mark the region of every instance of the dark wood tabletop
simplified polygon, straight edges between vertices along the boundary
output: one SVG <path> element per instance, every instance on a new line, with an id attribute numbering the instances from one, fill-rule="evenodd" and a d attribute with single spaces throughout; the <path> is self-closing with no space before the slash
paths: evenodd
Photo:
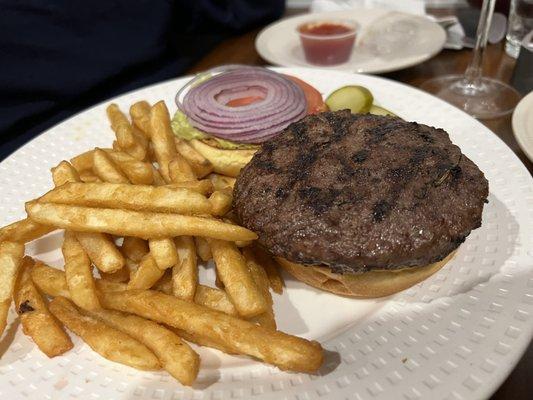
<path id="1" fill-rule="evenodd" d="M 472 55 L 472 51 L 467 49 L 458 51 L 454 50 L 444 50 L 432 59 L 413 67 L 381 75 L 387 78 L 402 82 L 417 87 L 430 78 L 452 73 L 463 73 Z M 188 73 L 196 73 L 223 64 L 268 65 L 257 53 L 254 44 L 255 38 L 261 29 L 260 28 L 224 41 L 210 52 L 190 69 Z M 533 345 L 530 345 L 526 352 L 512 373 L 493 396 L 491 400 L 528 400 L 533 399 L 533 386 L 530 375 L 533 371 Z M 510 81 L 514 66 L 515 60 L 505 54 L 503 42 L 498 44 L 489 45 L 485 54 L 484 69 L 485 75 L 498 78 L 506 82 Z M 505 117 L 481 121 L 507 144 L 526 166 L 531 173 L 533 173 L 533 164 L 520 148 L 513 135 L 511 124 L 511 114 Z M 299 13 L 294 11 L 290 14 Z"/>

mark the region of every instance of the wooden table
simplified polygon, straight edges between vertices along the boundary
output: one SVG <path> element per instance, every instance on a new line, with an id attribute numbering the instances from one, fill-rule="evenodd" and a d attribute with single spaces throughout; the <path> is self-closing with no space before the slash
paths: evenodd
<path id="1" fill-rule="evenodd" d="M 385 74 L 382 76 L 417 87 L 430 78 L 452 73 L 463 73 L 472 55 L 472 50 L 444 50 L 436 57 L 416 66 L 403 70 Z M 264 65 L 268 64 L 259 55 L 255 49 L 254 42 L 260 28 L 224 41 L 190 69 L 188 73 L 196 73 L 223 64 L 231 64 Z M 513 372 L 492 398 L 492 400 L 528 400 L 533 399 L 533 384 L 529 375 L 533 370 L 533 345 L 530 345 L 527 351 Z M 514 60 L 505 54 L 502 43 L 494 45 L 489 45 L 486 51 L 485 67 L 485 75 L 498 78 L 509 83 L 514 66 Z M 511 115 L 505 117 L 481 121 L 503 140 L 515 153 L 533 174 L 533 165 L 519 147 L 512 133 Z"/>

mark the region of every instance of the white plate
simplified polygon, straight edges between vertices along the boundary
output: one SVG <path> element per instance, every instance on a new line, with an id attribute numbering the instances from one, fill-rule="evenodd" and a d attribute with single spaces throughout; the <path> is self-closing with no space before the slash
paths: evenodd
<path id="1" fill-rule="evenodd" d="M 323 13 L 307 14 L 281 20 L 266 27 L 257 36 L 255 46 L 262 58 L 273 64 L 288 67 L 309 67 L 361 73 L 382 73 L 401 69 L 418 64 L 432 57 L 441 51 L 446 39 L 446 34 L 442 27 L 426 18 L 403 13 L 377 9 L 369 9 L 362 8 L 356 9 Z M 357 37 L 354 50 L 349 61 L 345 63 L 329 67 L 318 67 L 308 63 L 305 59 L 296 29 L 301 23 L 318 19 L 325 20 L 335 18 L 351 19 L 360 24 L 361 30 Z M 383 43 L 385 38 L 389 38 L 388 44 Z"/>
<path id="2" fill-rule="evenodd" d="M 512 120 L 512 126 L 514 135 L 520 147 L 533 163 L 533 92 L 531 92 L 523 98 L 516 107 L 513 113 Z"/>
<path id="3" fill-rule="evenodd" d="M 11 325 L 0 345 L 0 399 L 42 398 L 57 399 L 81 398 L 86 399 L 279 399 L 296 400 L 325 398 L 342 399 L 479 399 L 488 397 L 510 372 L 530 340 L 533 328 L 533 181 L 524 167 L 504 143 L 479 122 L 444 102 L 411 87 L 376 77 L 307 69 L 281 69 L 314 84 L 324 95 L 345 84 L 361 84 L 372 90 L 377 103 L 407 119 L 445 128 L 455 143 L 484 171 L 490 183 L 490 201 L 485 207 L 482 227 L 471 234 L 460 248 L 456 257 L 437 274 L 416 287 L 391 297 L 377 300 L 357 300 L 334 296 L 289 279 L 284 296 L 275 296 L 275 309 L 280 330 L 321 341 L 328 353 L 325 365 L 319 375 L 289 374 L 243 357 L 226 356 L 215 350 L 201 349 L 202 366 L 198 381 L 192 389 L 183 387 L 164 373 L 140 372 L 101 358 L 75 337 L 75 348 L 63 356 L 48 360 L 23 333 L 11 313 Z M 105 116 L 106 102 L 79 114 L 47 131 L 0 163 L 0 223 L 4 224 L 24 217 L 23 201 L 34 198 L 51 187 L 50 168 L 59 162 L 95 146 L 108 146 L 114 137 Z M 186 82 L 186 78 L 166 82 L 126 94 L 113 100 L 124 110 L 135 101 L 144 99 L 153 102 L 163 98 L 173 111 L 173 99 L 178 88 Z M 28 252 L 61 267 L 60 234 L 56 233 L 28 246 Z"/>

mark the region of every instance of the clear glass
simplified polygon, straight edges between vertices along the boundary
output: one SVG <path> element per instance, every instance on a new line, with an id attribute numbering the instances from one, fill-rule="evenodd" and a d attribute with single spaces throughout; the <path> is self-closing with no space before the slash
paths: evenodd
<path id="1" fill-rule="evenodd" d="M 482 61 L 495 4 L 495 0 L 484 0 L 476 33 L 476 42 L 471 62 L 463 75 L 449 75 L 435 78 L 424 83 L 421 88 L 435 95 L 463 110 L 476 118 L 483 119 L 495 118 L 511 113 L 521 96 L 514 88 L 498 80 L 482 76 Z"/>
<path id="2" fill-rule="evenodd" d="M 507 54 L 514 58 L 518 58 L 522 41 L 527 34 L 531 31 L 533 31 L 533 0 L 511 0 L 509 15 L 505 49 Z"/>

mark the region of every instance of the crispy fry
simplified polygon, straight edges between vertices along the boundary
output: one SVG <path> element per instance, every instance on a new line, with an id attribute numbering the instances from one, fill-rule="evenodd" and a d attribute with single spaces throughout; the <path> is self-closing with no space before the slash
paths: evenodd
<path id="1" fill-rule="evenodd" d="M 212 209 L 212 214 L 218 216 L 222 216 L 229 212 L 231 208 L 232 204 L 232 194 L 226 190 L 216 190 L 210 195 L 209 199 Z"/>
<path id="2" fill-rule="evenodd" d="M 93 170 L 82 170 L 79 175 L 81 183 L 82 182 L 91 183 L 98 182 L 102 182 L 102 180 L 91 171 Z"/>
<path id="3" fill-rule="evenodd" d="M 164 102 L 160 101 L 151 108 L 150 115 L 150 135 L 155 157 L 162 175 L 166 182 L 171 182 L 171 179 L 169 171 L 169 162 L 176 158 L 177 153 L 174 141 L 174 137 L 171 129 L 169 112 Z"/>
<path id="4" fill-rule="evenodd" d="M 19 243 L 5 241 L 5 242 L 0 243 L 0 338 L 7 324 L 7 316 L 11 303 L 16 277 L 21 265 L 24 254 L 24 245 Z"/>
<path id="5" fill-rule="evenodd" d="M 263 313 L 267 310 L 268 306 L 266 301 L 256 285 L 243 257 L 234 243 L 222 240 L 209 240 L 210 246 L 216 266 L 218 275 L 224 285 L 226 292 L 240 315 L 249 318 Z"/>
<path id="6" fill-rule="evenodd" d="M 39 238 L 55 230 L 55 227 L 47 225 L 42 225 L 27 218 L 15 222 L 0 229 L 0 242 L 6 241 L 10 241 L 24 244 Z"/>
<path id="7" fill-rule="evenodd" d="M 76 238 L 87 254 L 92 263 L 102 272 L 111 273 L 120 270 L 125 264 L 124 258 L 116 246 L 114 242 L 108 235 L 101 233 L 76 232 Z"/>
<path id="8" fill-rule="evenodd" d="M 172 270 L 172 291 L 173 295 L 182 299 L 189 301 L 193 301 L 198 283 L 198 269 L 197 264 L 196 251 L 193 238 L 189 236 L 180 236 L 175 239 L 175 246 L 177 250 L 179 260 Z"/>
<path id="9" fill-rule="evenodd" d="M 178 153 L 175 158 L 169 162 L 169 171 L 171 182 L 176 183 L 193 181 L 197 180 L 196 176 L 188 162 Z"/>
<path id="10" fill-rule="evenodd" d="M 131 313 L 184 330 L 193 335 L 199 335 L 236 353 L 249 355 L 277 366 L 282 369 L 301 372 L 314 372 L 321 366 L 323 359 L 322 348 L 318 342 L 310 341 L 273 330 L 269 330 L 244 320 L 239 319 L 159 292 L 150 290 L 140 291 L 106 292 L 101 294 L 101 300 L 105 307 Z"/>
<path id="11" fill-rule="evenodd" d="M 161 175 L 158 169 L 157 169 L 153 166 L 152 165 L 153 184 L 156 186 L 166 185 L 166 182 Z"/>
<path id="12" fill-rule="evenodd" d="M 113 161 L 117 164 L 120 169 L 126 176 L 130 182 L 134 184 L 147 185 L 152 184 L 154 179 L 153 172 L 153 167 L 150 163 L 137 160 L 137 159 L 126 153 L 121 151 L 112 151 L 110 150 L 106 152 Z"/>
<path id="13" fill-rule="evenodd" d="M 37 260 L 31 271 L 31 277 L 34 284 L 38 287 L 40 291 L 49 296 L 55 297 L 59 296 L 71 299 L 70 293 L 67 284 L 65 272 L 61 270 L 51 267 Z M 108 292 L 113 291 L 119 291 L 126 290 L 127 288 L 126 284 L 122 283 L 113 282 L 101 279 L 95 279 L 96 288 L 100 291 L 104 291 Z"/>
<path id="14" fill-rule="evenodd" d="M 93 166 L 94 149 L 85 152 L 76 156 L 71 159 L 70 158 L 70 162 L 78 172 L 80 172 L 88 170 L 92 170 Z M 101 150 L 106 150 L 105 148 Z"/>
<path id="15" fill-rule="evenodd" d="M 26 210 L 31 219 L 39 223 L 77 231 L 92 232 L 104 232 L 119 236 L 134 236 L 148 239 L 149 238 L 172 237 L 184 235 L 193 236 L 202 236 L 215 239 L 230 240 L 252 240 L 257 238 L 256 234 L 245 228 L 209 218 L 171 214 L 144 212 L 125 210 L 83 207 L 39 202 L 28 202 L 26 206 Z"/>
<path id="16" fill-rule="evenodd" d="M 139 264 L 137 271 L 132 275 L 130 280 L 127 286 L 129 290 L 132 289 L 148 289 L 152 287 L 163 275 L 165 271 L 159 268 L 151 254 L 145 255 Z"/>
<path id="17" fill-rule="evenodd" d="M 129 335 L 107 325 L 99 320 L 92 317 L 78 310 L 75 305 L 65 298 L 61 297 L 56 297 L 49 305 L 50 311 L 70 330 L 80 337 L 96 352 L 105 358 L 137 369 L 146 370 L 158 370 L 161 366 L 156 356 L 144 345 Z"/>
<path id="18" fill-rule="evenodd" d="M 199 370 L 199 366 L 200 362 L 198 354 L 188 345 L 179 338 L 175 333 L 152 321 L 137 316 L 116 311 L 104 310 L 98 310 L 100 311 L 88 312 L 89 315 L 102 321 L 112 327 L 132 337 L 142 343 L 156 355 L 163 367 L 167 371 L 182 384 L 190 386 L 195 380 Z"/>
<path id="19" fill-rule="evenodd" d="M 204 238 L 198 236 L 194 238 L 196 249 L 197 254 L 203 262 L 207 262 L 211 260 L 213 258 L 212 255 L 210 247 L 208 241 Z"/>
<path id="20" fill-rule="evenodd" d="M 247 265 L 255 282 L 263 296 L 267 304 L 267 310 L 262 314 L 258 315 L 251 320 L 269 329 L 276 329 L 276 323 L 273 308 L 273 301 L 270 292 L 270 283 L 267 275 L 264 269 L 257 261 L 254 254 L 250 248 L 243 249 L 243 254 L 246 260 Z"/>
<path id="21" fill-rule="evenodd" d="M 63 160 L 55 167 L 51 169 L 54 185 L 57 187 L 69 182 L 80 182 L 80 177 L 77 170 L 67 161 Z"/>
<path id="22" fill-rule="evenodd" d="M 149 103 L 145 101 L 139 101 L 130 106 L 129 112 L 133 123 L 145 136 L 148 140 L 150 137 L 150 111 L 151 107 Z"/>
<path id="23" fill-rule="evenodd" d="M 167 328 L 171 330 L 183 339 L 191 343 L 194 343 L 200 346 L 209 347 L 216 349 L 227 354 L 238 354 L 237 352 L 227 347 L 220 343 L 217 343 L 211 340 L 200 334 L 196 333 L 193 334 L 184 330 L 178 329 L 167 325 Z"/>
<path id="24" fill-rule="evenodd" d="M 70 183 L 54 189 L 40 198 L 39 202 L 76 205 L 91 207 L 113 208 L 140 211 L 167 212 L 185 214 L 209 214 L 212 208 L 211 204 L 203 195 L 188 189 L 163 186 L 138 185 L 109 183 Z"/>
<path id="25" fill-rule="evenodd" d="M 123 267 L 118 270 L 114 272 L 107 273 L 105 272 L 99 271 L 100 276 L 103 280 L 112 282 L 121 283 L 128 282 L 130 278 L 130 270 L 126 264 L 126 259 L 124 263 L 125 264 Z M 132 263 L 134 261 L 128 260 Z"/>
<path id="26" fill-rule="evenodd" d="M 106 152 L 96 147 L 93 154 L 93 171 L 102 181 L 112 183 L 129 183 L 128 178 L 122 173 L 118 167 L 108 155 Z"/>
<path id="27" fill-rule="evenodd" d="M 64 353 L 73 347 L 70 337 L 66 334 L 61 325 L 52 315 L 49 311 L 46 303 L 34 285 L 31 279 L 31 269 L 34 263 L 33 259 L 29 257 L 24 257 L 22 268 L 15 285 L 14 296 L 15 308 L 20 317 L 24 333 L 34 341 L 42 352 L 51 358 Z"/>
<path id="28" fill-rule="evenodd" d="M 209 194 L 213 192 L 213 186 L 211 182 L 206 179 L 201 180 L 185 182 L 173 183 L 164 185 L 171 188 L 185 188 L 205 195 Z"/>
<path id="29" fill-rule="evenodd" d="M 136 237 L 124 237 L 123 243 L 121 247 L 121 250 L 124 256 L 132 260 L 137 263 L 141 261 L 142 259 L 149 251 L 148 243 L 144 240 Z"/>
<path id="30" fill-rule="evenodd" d="M 65 270 L 67 282 L 72 299 L 77 306 L 86 309 L 96 309 L 100 307 L 92 274 L 92 268 L 89 258 L 73 232 L 66 231 L 62 248 L 63 255 L 65 260 Z"/>
<path id="31" fill-rule="evenodd" d="M 166 294 L 172 294 L 172 273 L 170 269 L 167 269 L 164 273 L 163 275 L 152 287 L 153 290 L 157 290 L 162 292 Z"/>
<path id="32" fill-rule="evenodd" d="M 218 289 L 202 285 L 197 285 L 196 292 L 194 298 L 194 302 L 198 304 L 209 308 L 215 310 L 225 313 L 229 315 L 238 316 L 237 311 L 225 291 Z"/>
<path id="33" fill-rule="evenodd" d="M 213 166 L 208 160 L 192 147 L 185 141 L 175 137 L 174 139 L 175 141 L 177 152 L 183 156 L 187 160 L 191 166 L 197 178 L 202 178 L 208 174 L 213 171 Z"/>
<path id="34" fill-rule="evenodd" d="M 235 184 L 236 180 L 236 178 L 226 176 L 215 173 L 211 173 L 208 177 L 212 183 L 216 191 L 217 190 L 221 190 L 228 189 L 228 188 L 232 190 Z"/>
<path id="35" fill-rule="evenodd" d="M 118 147 L 126 152 L 138 160 L 143 160 L 146 158 L 147 144 L 146 138 L 140 133 L 135 131 L 125 115 L 120 110 L 116 104 L 110 104 L 106 110 L 112 128 L 116 135 Z"/>
<path id="36" fill-rule="evenodd" d="M 174 241 L 170 238 L 162 238 L 158 239 L 150 239 L 148 243 L 149 244 L 150 252 L 155 261 L 158 268 L 164 270 L 168 268 L 172 267 L 177 264 L 178 260 L 178 255 L 176 247 Z"/>
<path id="37" fill-rule="evenodd" d="M 231 177 L 237 177 L 240 171 L 251 159 L 257 150 L 224 150 L 215 148 L 204 143 L 197 139 L 193 139 L 189 143 L 192 147 L 208 160 L 212 163 L 214 172 Z"/>
<path id="38" fill-rule="evenodd" d="M 263 267 L 269 279 L 270 286 L 274 292 L 278 294 L 282 294 L 284 285 L 283 280 L 281 276 L 279 267 L 274 259 L 262 248 L 257 245 L 253 246 L 253 251 L 255 258 L 259 264 Z"/>

